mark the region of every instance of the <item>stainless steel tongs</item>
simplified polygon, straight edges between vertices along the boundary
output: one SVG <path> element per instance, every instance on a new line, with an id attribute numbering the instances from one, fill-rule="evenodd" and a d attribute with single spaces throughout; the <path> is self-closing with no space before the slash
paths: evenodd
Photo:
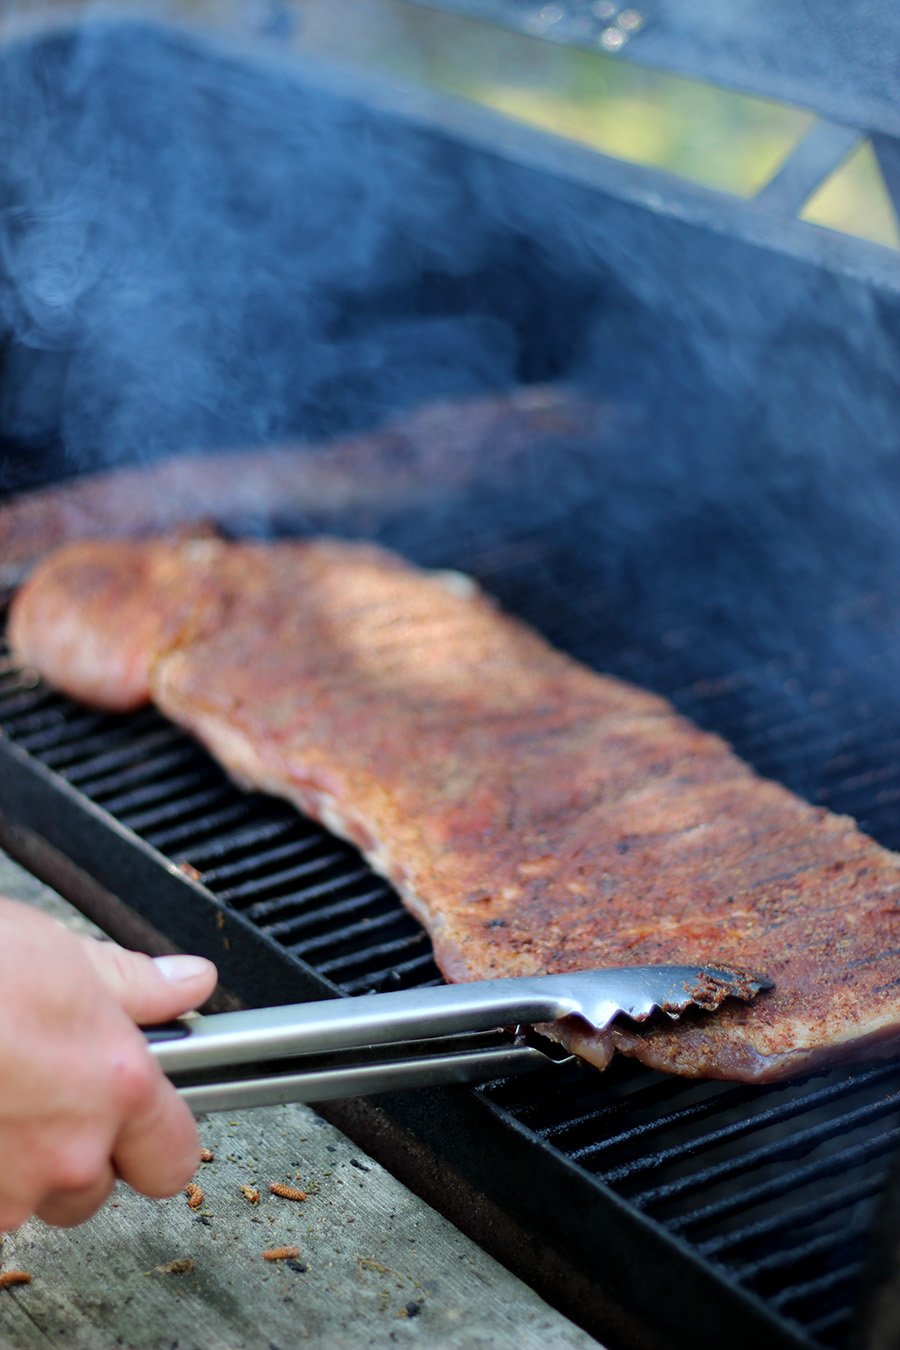
<path id="1" fill-rule="evenodd" d="M 317 1101 L 441 1083 L 484 1081 L 551 1065 L 555 1060 L 571 1058 L 548 1040 L 536 1045 L 522 1029 L 575 1016 L 600 1032 L 619 1016 L 643 1022 L 656 1010 L 675 1018 L 692 1006 L 712 1011 L 728 996 L 749 999 L 770 985 L 763 979 L 714 968 L 693 966 L 646 966 L 483 981 L 195 1017 L 145 1031 L 153 1054 L 195 1113 L 298 1101 Z"/>

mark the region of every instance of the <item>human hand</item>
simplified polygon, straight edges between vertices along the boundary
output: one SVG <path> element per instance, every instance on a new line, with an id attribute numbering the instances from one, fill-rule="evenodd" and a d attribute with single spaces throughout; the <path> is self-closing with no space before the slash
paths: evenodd
<path id="1" fill-rule="evenodd" d="M 216 984 L 215 966 L 202 958 L 183 956 L 152 959 L 109 943 L 72 935 L 54 919 L 0 896 L 0 1159 L 0 1232 L 16 1228 L 34 1214 L 52 1225 L 71 1226 L 88 1218 L 106 1201 L 117 1176 L 148 1197 L 175 1195 L 193 1175 L 199 1163 L 199 1141 L 194 1118 L 152 1058 L 136 1023 L 163 1022 L 203 1003 Z"/>

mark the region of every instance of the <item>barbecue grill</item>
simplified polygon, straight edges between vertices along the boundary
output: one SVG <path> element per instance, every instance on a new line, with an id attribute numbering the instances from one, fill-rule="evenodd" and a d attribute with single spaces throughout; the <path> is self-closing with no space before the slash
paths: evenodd
<path id="1" fill-rule="evenodd" d="M 236 533 L 326 529 L 376 538 L 426 565 L 465 569 L 520 616 L 581 659 L 663 693 L 699 724 L 722 733 L 753 766 L 900 848 L 900 716 L 896 695 L 900 626 L 900 415 L 900 267 L 894 252 L 797 221 L 796 208 L 859 134 L 870 134 L 891 185 L 900 119 L 885 86 L 900 20 L 848 33 L 846 10 L 819 5 L 821 27 L 788 51 L 764 23 L 742 35 L 736 18 L 696 42 L 675 3 L 650 7 L 627 52 L 808 105 L 826 116 L 757 202 L 743 202 L 608 159 L 466 105 L 321 67 L 276 43 L 236 47 L 227 32 L 98 20 L 23 35 L 0 52 L 4 458 L 7 490 L 176 449 L 336 437 L 419 403 L 540 381 L 570 381 L 609 406 L 608 430 L 585 446 L 543 438 L 524 481 L 490 471 L 412 511 L 388 500 L 286 520 L 247 514 L 219 524 Z M 621 1061 L 602 1074 L 574 1067 L 490 1084 L 328 1104 L 326 1114 L 565 1311 L 616 1348 L 730 1344 L 843 1349 L 863 1325 L 867 1247 L 900 1137 L 900 1063 L 865 1064 L 770 1088 L 678 1080 Z M 0 843 L 124 940 L 156 950 L 173 943 L 217 960 L 228 1000 L 254 1006 L 439 982 L 422 930 L 353 850 L 278 802 L 238 791 L 198 747 L 151 711 L 115 718 L 78 707 L 7 663 L 0 675 Z M 595 46 L 610 24 L 607 7 L 576 4 L 548 24 L 548 36 Z M 457 8 L 533 31 L 543 12 L 513 0 L 472 1 Z M 823 81 L 840 23 L 841 79 Z M 79 159 L 88 125 L 109 154 Z"/>

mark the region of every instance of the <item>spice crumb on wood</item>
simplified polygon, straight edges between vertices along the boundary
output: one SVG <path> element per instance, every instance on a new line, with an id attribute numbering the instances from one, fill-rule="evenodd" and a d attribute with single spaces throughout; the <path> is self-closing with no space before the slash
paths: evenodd
<path id="1" fill-rule="evenodd" d="M 156 1274 L 171 1275 L 189 1273 L 194 1270 L 194 1262 L 192 1258 L 179 1258 L 155 1267 Z"/>
<path id="2" fill-rule="evenodd" d="M 279 1197 L 295 1201 L 305 1201 L 308 1197 L 308 1193 L 296 1187 L 281 1183 L 275 1182 L 269 1184 L 269 1189 L 271 1193 Z"/>
<path id="3" fill-rule="evenodd" d="M 263 1259 L 268 1261 L 289 1260 L 296 1259 L 299 1255 L 300 1248 L 296 1246 L 282 1246 L 267 1249 L 262 1252 Z"/>
<path id="4" fill-rule="evenodd" d="M 200 1160 L 204 1163 L 209 1163 L 214 1161 L 215 1156 L 213 1151 L 208 1148 L 202 1148 L 200 1155 Z"/>
<path id="5" fill-rule="evenodd" d="M 204 1198 L 204 1193 L 201 1187 L 197 1183 L 191 1182 L 185 1187 L 184 1192 L 187 1197 L 188 1206 L 192 1209 L 197 1209 L 203 1204 Z"/>
<path id="6" fill-rule="evenodd" d="M 10 1270 L 0 1273 L 0 1289 L 18 1285 L 31 1283 L 32 1277 L 29 1273 L 23 1270 Z"/>
<path id="7" fill-rule="evenodd" d="M 372 1271 L 381 1274 L 398 1274 L 395 1270 L 371 1258 L 357 1256 L 357 1277 L 362 1280 L 363 1271 Z"/>
<path id="8" fill-rule="evenodd" d="M 241 1193 L 248 1202 L 252 1204 L 258 1204 L 260 1197 L 259 1191 L 250 1186 L 245 1184 L 240 1187 Z"/>

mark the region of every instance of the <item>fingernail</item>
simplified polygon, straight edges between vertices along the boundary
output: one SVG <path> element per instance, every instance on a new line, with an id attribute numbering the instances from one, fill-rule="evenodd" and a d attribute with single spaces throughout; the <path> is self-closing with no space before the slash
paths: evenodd
<path id="1" fill-rule="evenodd" d="M 198 956 L 183 954 L 167 955 L 154 958 L 154 962 L 157 968 L 166 980 L 173 982 L 186 981 L 208 973 L 211 963 L 204 958 Z"/>

